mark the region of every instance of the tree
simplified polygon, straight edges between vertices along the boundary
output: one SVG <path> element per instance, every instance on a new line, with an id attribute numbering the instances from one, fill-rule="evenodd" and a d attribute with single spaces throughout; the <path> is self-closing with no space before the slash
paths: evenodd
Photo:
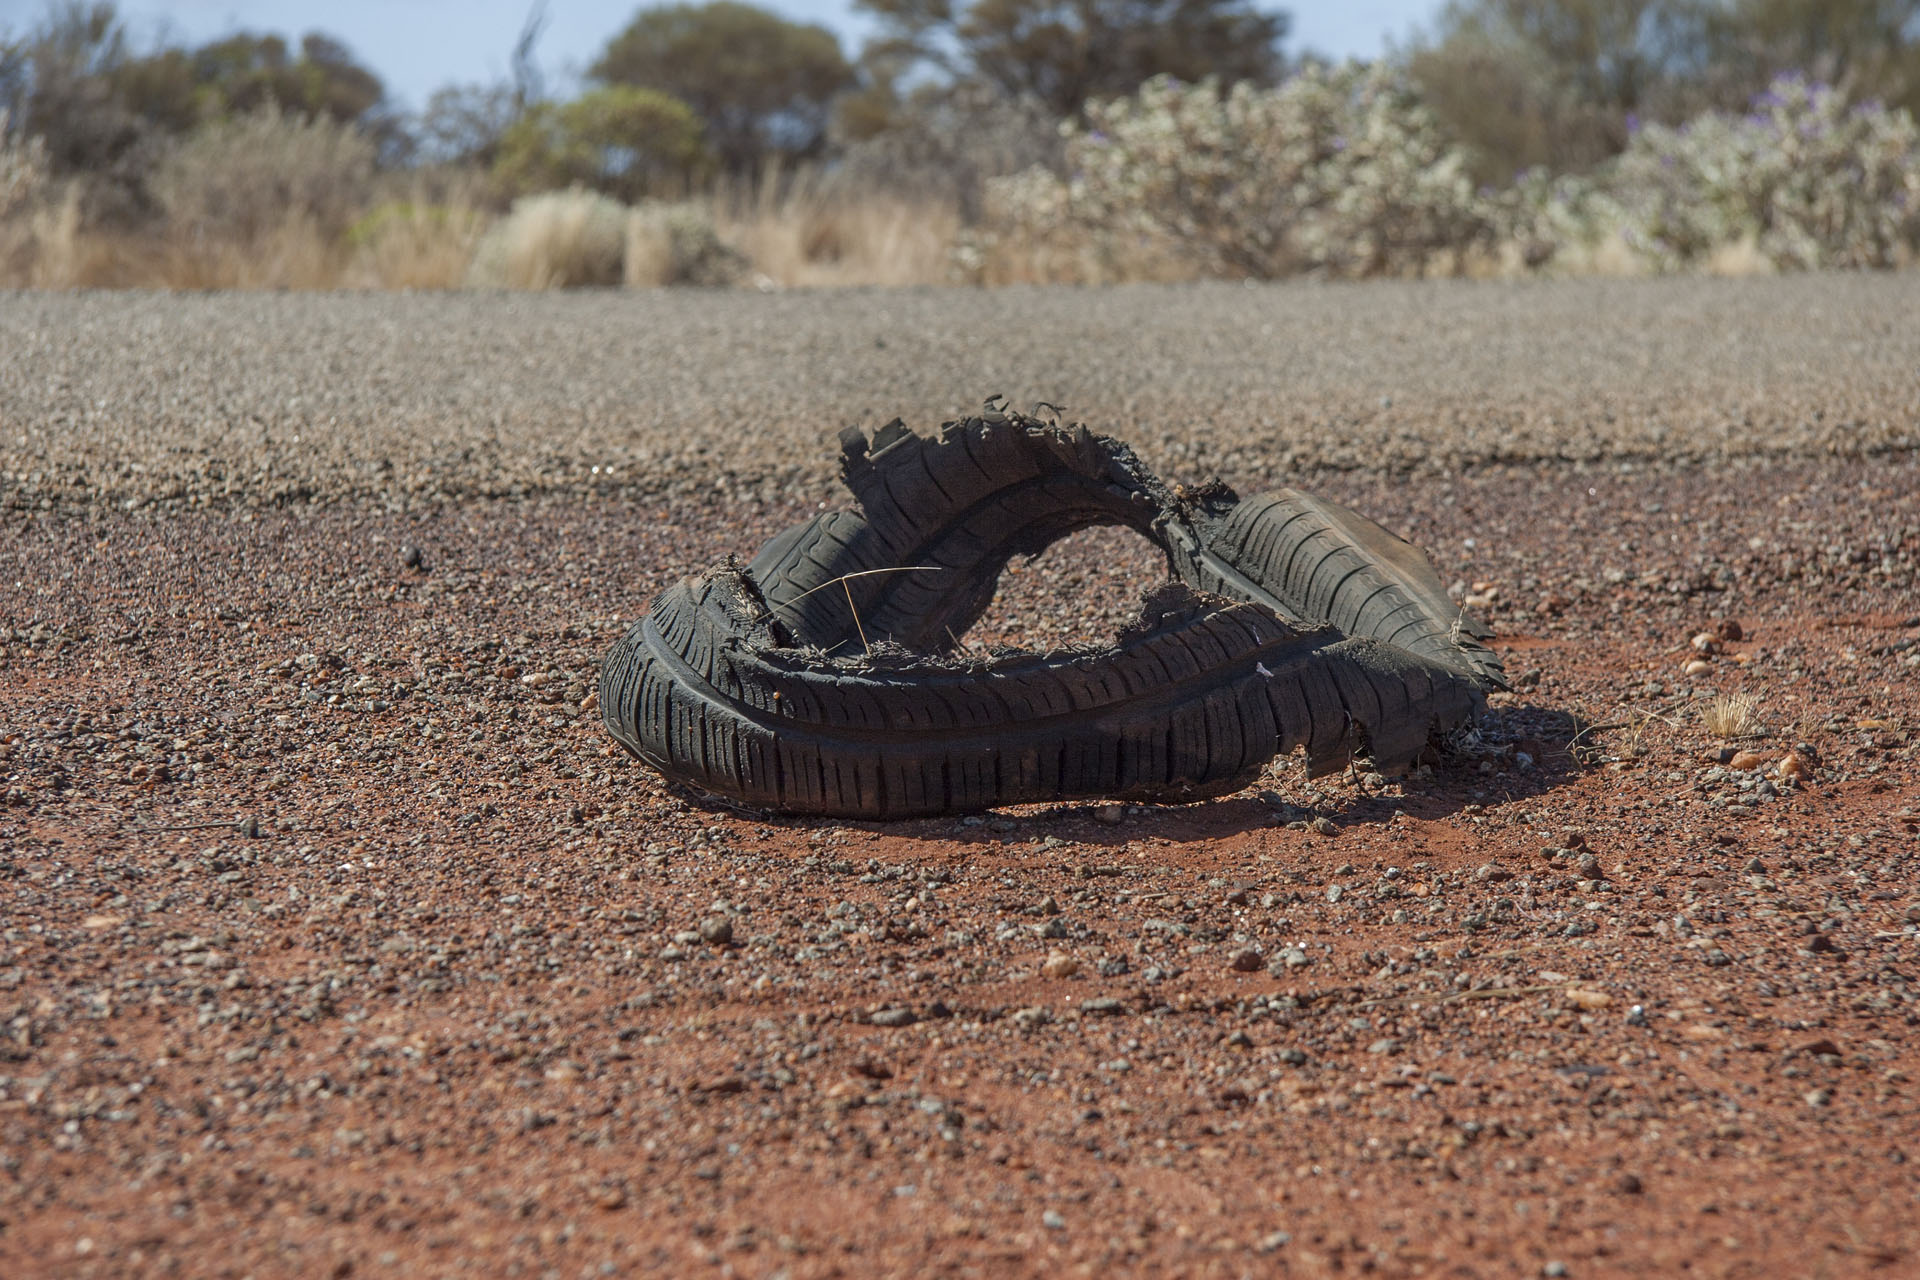
<path id="1" fill-rule="evenodd" d="M 491 166 L 498 157 L 504 137 L 526 111 L 514 87 L 508 84 L 443 86 L 431 95 L 414 129 L 421 157 L 430 162 Z"/>
<path id="2" fill-rule="evenodd" d="M 107 166 L 137 139 L 138 123 L 115 97 L 110 80 L 131 58 L 127 34 L 112 5 L 70 3 L 50 9 L 42 25 L 0 51 L 0 107 L 8 111 L 20 131 L 43 138 L 55 174 Z"/>
<path id="3" fill-rule="evenodd" d="M 1417 44 L 1409 59 L 1412 74 L 1438 113 L 1475 151 L 1481 177 L 1503 182 L 1530 166 L 1586 170 L 1623 150 L 1637 123 L 1676 123 L 1707 109 L 1742 110 L 1781 72 L 1797 71 L 1834 84 L 1852 100 L 1875 98 L 1920 109 L 1920 0 L 1455 0 L 1441 15 L 1438 40 Z"/>
<path id="4" fill-rule="evenodd" d="M 1716 8 L 1708 23 L 1713 65 L 1729 88 L 1724 96 L 1757 94 L 1778 74 L 1797 71 L 1831 84 L 1852 100 L 1876 99 L 1920 114 L 1920 0 L 1732 0 Z"/>
<path id="5" fill-rule="evenodd" d="M 535 104 L 545 99 L 543 82 L 534 52 L 547 23 L 546 0 L 535 0 L 511 50 L 511 80 L 489 84 L 448 85 L 433 92 L 414 127 L 418 158 L 430 162 L 491 168 L 498 158 L 504 136 Z"/>
<path id="6" fill-rule="evenodd" d="M 71 2 L 49 9 L 40 26 L 0 46 L 0 110 L 8 113 L 19 133 L 40 139 L 49 177 L 60 178 L 83 173 L 94 179 L 86 190 L 85 211 L 89 218 L 140 216 L 152 209 L 141 184 L 159 149 L 155 131 L 117 95 L 113 81 L 132 58 L 127 32 L 112 5 Z"/>
<path id="7" fill-rule="evenodd" d="M 1497 33 L 1478 26 L 1456 26 L 1437 44 L 1416 48 L 1408 58 L 1409 73 L 1423 97 L 1450 132 L 1466 144 L 1474 176 L 1485 184 L 1506 185 L 1520 173 L 1538 167 L 1583 173 L 1614 155 L 1624 146 L 1631 121 L 1625 108 L 1586 96 L 1551 54 L 1509 33 Z"/>
<path id="8" fill-rule="evenodd" d="M 1191 83 L 1211 76 L 1226 85 L 1247 80 L 1264 86 L 1278 82 L 1287 67 L 1280 46 L 1291 25 L 1286 12 L 1261 10 L 1250 0 L 977 0 L 961 12 L 950 0 L 856 0 L 857 7 L 877 16 L 884 35 L 868 47 L 864 60 L 888 81 L 926 66 L 957 80 L 979 80 L 1015 97 L 1034 97 L 1059 117 L 1074 116 L 1089 99 L 1127 96 L 1153 76 L 1166 74 Z"/>
<path id="9" fill-rule="evenodd" d="M 816 152 L 824 138 L 832 99 L 855 82 L 853 72 L 832 33 L 820 26 L 797 24 L 737 0 L 717 0 L 704 4 L 676 4 L 642 11 L 611 41 L 589 72 L 599 82 L 656 89 L 689 105 L 705 124 L 707 144 L 726 168 L 735 172 L 751 171 L 770 155 L 800 156 Z"/>
<path id="10" fill-rule="evenodd" d="M 87 174 L 100 180 L 93 185 L 102 191 L 115 188 L 137 205 L 139 179 L 166 139 L 187 133 L 207 123 L 274 107 L 287 113 L 358 125 L 384 147 L 398 140 L 397 123 L 384 110 L 384 85 L 338 41 L 316 32 L 302 38 L 296 55 L 279 35 L 237 34 L 192 50 L 170 47 L 136 54 L 113 4 L 70 2 L 50 10 L 41 25 L 20 40 L 0 45 L 0 107 L 10 109 L 18 126 L 45 139 L 50 165 L 56 175 Z"/>
<path id="11" fill-rule="evenodd" d="M 701 172 L 707 158 L 701 142 L 700 120 L 686 104 L 656 90 L 609 84 L 592 90 L 571 102 L 534 104 L 503 136 L 493 173 L 510 195 L 583 185 L 627 201 L 691 182 Z"/>

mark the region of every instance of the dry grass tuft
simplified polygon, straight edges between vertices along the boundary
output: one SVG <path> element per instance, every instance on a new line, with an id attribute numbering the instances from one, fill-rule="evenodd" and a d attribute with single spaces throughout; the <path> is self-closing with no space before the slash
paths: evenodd
<path id="1" fill-rule="evenodd" d="M 951 279 L 953 247 L 961 230 L 958 209 L 933 201 L 916 201 L 887 196 L 839 197 L 802 178 L 782 194 L 746 199 L 722 197 L 716 201 L 716 224 L 721 236 L 744 252 L 755 273 L 783 286 L 940 284 Z"/>
<path id="2" fill-rule="evenodd" d="M 1760 730 L 1759 701 L 1754 695 L 1743 693 L 1718 695 L 1703 712 L 1703 723 L 1708 732 L 1718 738 L 1727 739 L 1742 738 L 1756 733 Z"/>
<path id="3" fill-rule="evenodd" d="M 407 201 L 382 205 L 349 232 L 348 240 L 355 253 L 344 282 L 353 287 L 412 289 L 452 289 L 464 281 L 491 220 L 486 213 L 459 199 L 448 204 Z"/>
<path id="4" fill-rule="evenodd" d="M 493 226 L 479 242 L 465 281 L 470 287 L 531 290 L 621 284 L 626 253 L 628 210 L 623 204 L 608 197 L 577 188 L 525 197 L 515 202 L 508 216 Z"/>

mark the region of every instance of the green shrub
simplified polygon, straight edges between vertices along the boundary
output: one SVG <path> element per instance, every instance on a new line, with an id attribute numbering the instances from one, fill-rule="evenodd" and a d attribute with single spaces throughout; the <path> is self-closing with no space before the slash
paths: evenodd
<path id="1" fill-rule="evenodd" d="M 655 90 L 619 84 L 597 88 L 567 103 L 538 103 L 504 133 L 492 172 L 507 193 L 520 194 L 582 186 L 625 200 L 639 199 L 664 187 L 684 187 L 704 171 L 706 160 L 700 120 L 685 103 Z"/>

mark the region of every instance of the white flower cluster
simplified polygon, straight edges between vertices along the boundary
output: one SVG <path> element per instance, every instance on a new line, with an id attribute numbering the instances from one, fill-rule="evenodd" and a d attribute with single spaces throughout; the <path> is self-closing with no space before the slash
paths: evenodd
<path id="1" fill-rule="evenodd" d="M 1780 77 L 1746 114 L 1704 113 L 1683 126 L 1639 128 L 1624 153 L 1588 175 L 1532 173 L 1498 194 L 1473 189 L 1461 153 L 1402 77 L 1385 64 L 1307 68 L 1275 89 L 1151 80 L 1133 97 L 1089 105 L 1086 126 L 1065 125 L 1067 180 L 1041 167 L 988 183 L 987 223 L 964 239 L 955 258 L 963 274 L 982 279 L 993 254 L 1015 245 L 1072 245 L 1048 259 L 1103 278 L 1127 278 L 1146 245 L 1208 274 L 1269 278 L 1304 272 L 1338 276 L 1407 275 L 1489 264 L 1497 247 L 1524 269 L 1593 269 L 1612 245 L 1617 269 L 1660 272 L 1711 267 L 1727 250 L 1748 269 L 1878 268 L 1905 265 L 1920 258 L 1920 128 L 1909 113 L 1872 104 L 1849 105 L 1837 91 L 1796 76 Z"/>
<path id="2" fill-rule="evenodd" d="M 1910 113 L 1870 103 L 1852 106 L 1835 90 L 1794 75 L 1778 78 L 1745 115 L 1706 113 L 1677 128 L 1650 125 L 1637 133 L 1626 151 L 1598 176 L 1597 199 L 1603 202 L 1601 220 L 1615 219 L 1628 244 L 1663 270 L 1686 268 L 1722 246 L 1750 242 L 1774 269 L 1879 268 L 1903 265 L 1920 246 L 1920 131 Z"/>
<path id="3" fill-rule="evenodd" d="M 1132 97 L 1088 104 L 1086 125 L 1065 125 L 1067 181 L 1039 168 L 989 183 L 988 206 L 1000 233 L 1042 238 L 1077 233 L 1127 242 L 1152 241 L 1211 272 L 1266 278 L 1306 271 L 1348 277 L 1418 273 L 1443 262 L 1457 266 L 1463 254 L 1490 241 L 1498 229 L 1496 203 L 1475 191 L 1464 159 L 1401 75 L 1384 64 L 1308 67 L 1273 89 L 1242 83 L 1223 93 L 1212 81 L 1188 86 L 1165 76 L 1149 81 Z"/>

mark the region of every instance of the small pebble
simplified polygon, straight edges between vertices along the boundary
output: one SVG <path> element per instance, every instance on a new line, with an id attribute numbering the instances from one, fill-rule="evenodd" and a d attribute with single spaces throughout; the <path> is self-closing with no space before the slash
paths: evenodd
<path id="1" fill-rule="evenodd" d="M 1073 976 L 1081 970 L 1081 964 L 1077 959 L 1065 953 L 1056 950 L 1049 953 L 1041 966 L 1042 973 L 1049 978 L 1064 978 Z"/>
<path id="2" fill-rule="evenodd" d="M 1305 950 L 1299 947 L 1288 947 L 1280 950 L 1268 964 L 1269 971 L 1279 976 L 1287 970 L 1305 967 L 1311 963 L 1311 958 Z"/>

